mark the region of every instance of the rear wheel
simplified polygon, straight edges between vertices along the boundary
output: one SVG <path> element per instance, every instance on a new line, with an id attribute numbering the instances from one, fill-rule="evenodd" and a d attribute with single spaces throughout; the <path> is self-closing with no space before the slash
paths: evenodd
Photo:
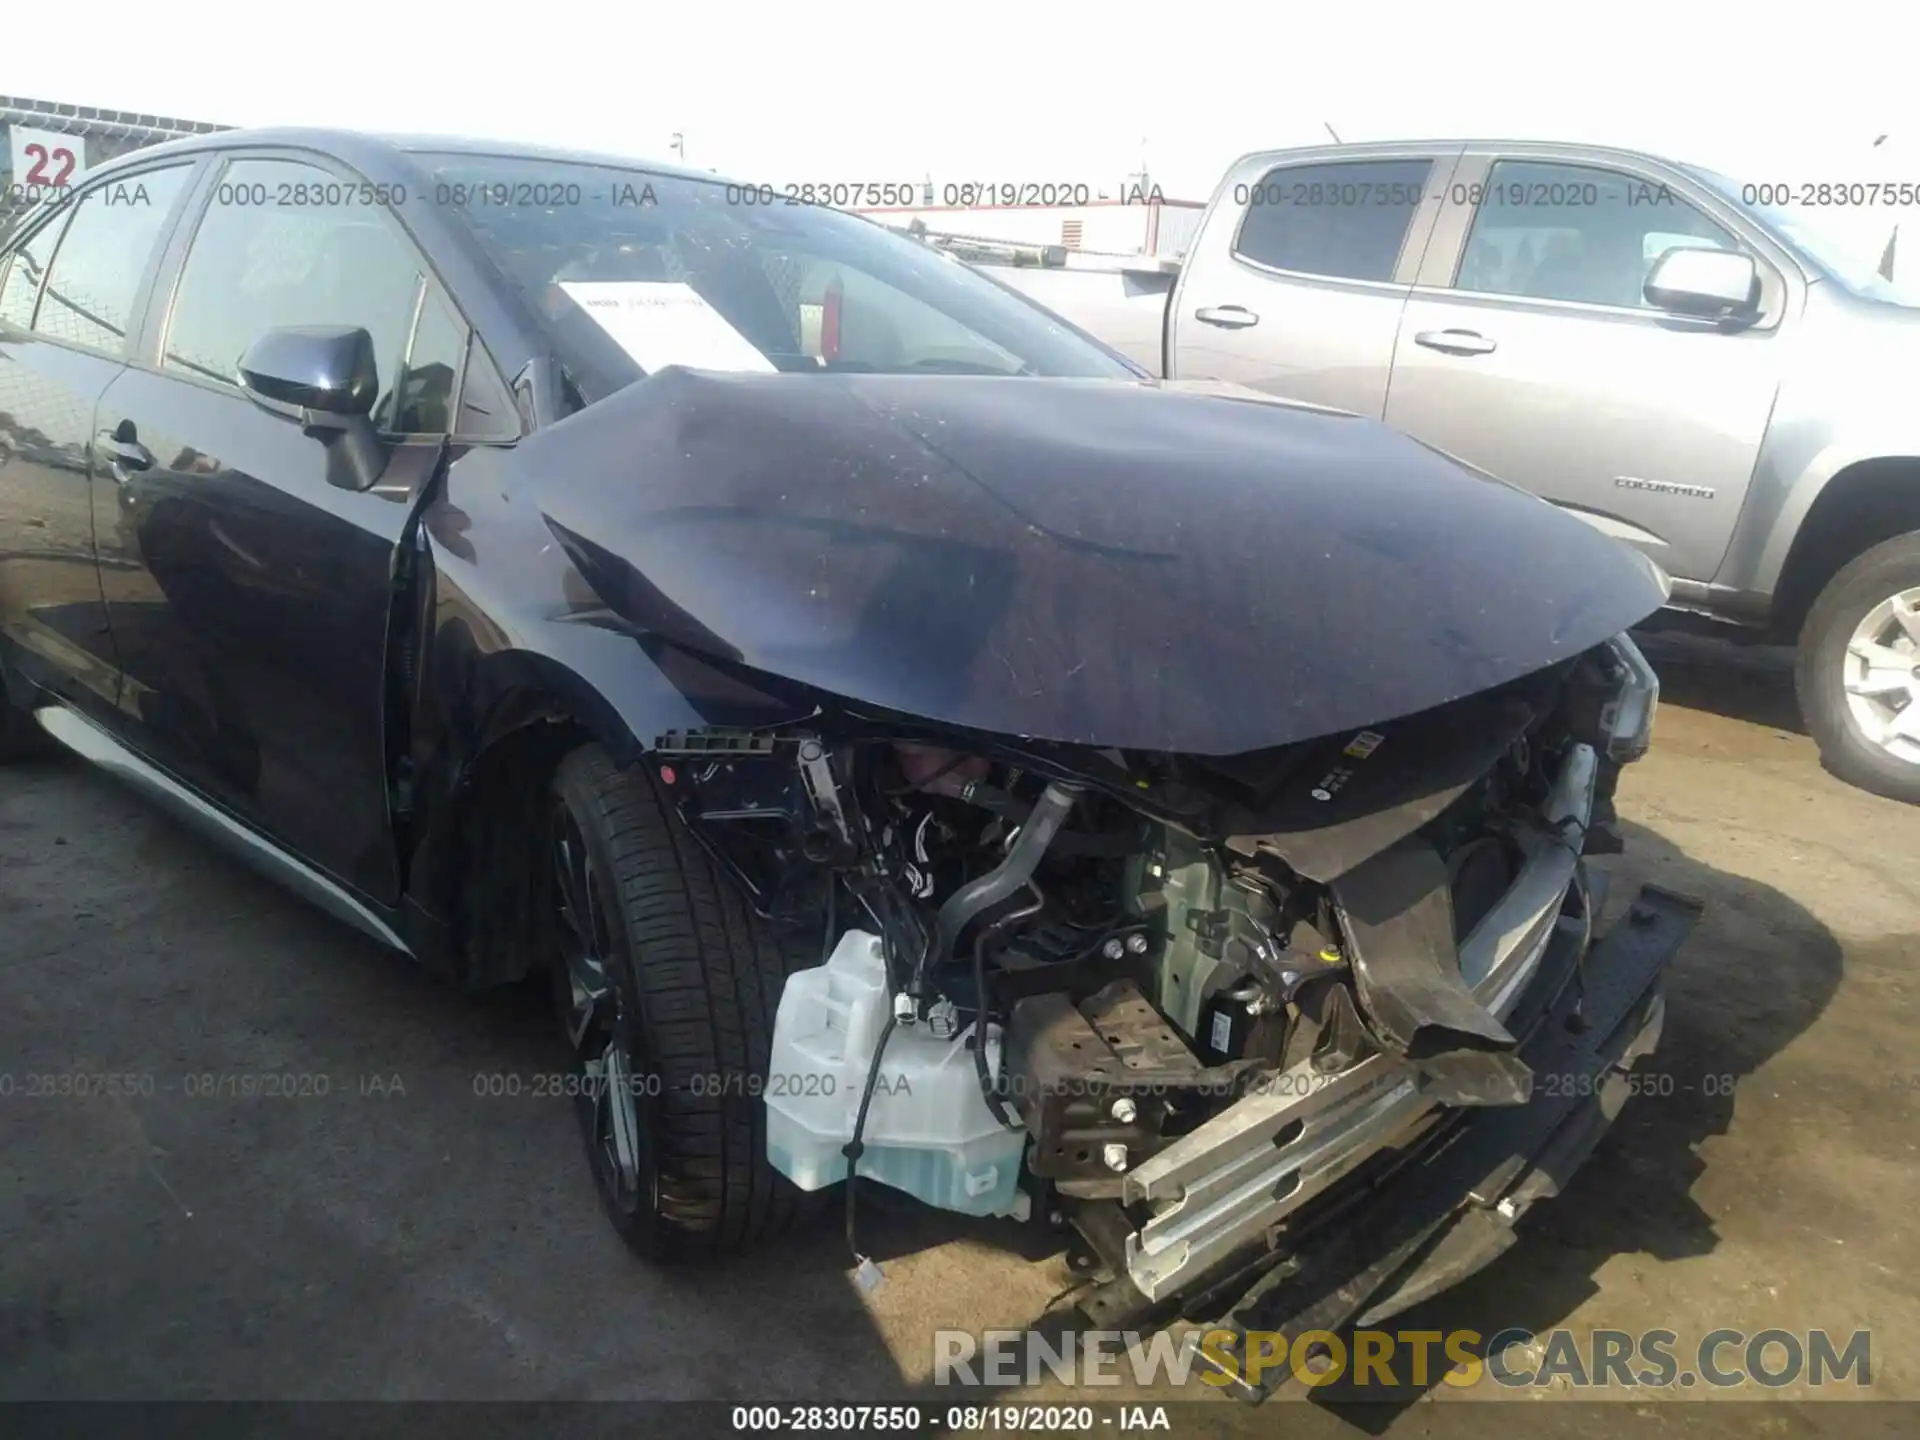
<path id="1" fill-rule="evenodd" d="M 803 1195 L 767 1162 L 762 1080 L 767 1075 L 774 1015 L 796 949 L 750 908 L 660 796 L 644 768 L 619 770 L 602 747 L 588 744 L 562 761 L 551 788 L 547 844 L 555 950 L 555 996 L 574 1064 L 574 1100 L 603 1208 L 631 1247 L 652 1260 L 691 1260 L 732 1252 L 785 1229 L 803 1209 Z"/>
<path id="2" fill-rule="evenodd" d="M 0 667 L 0 763 L 52 754 L 57 748 L 28 711 L 11 700 L 7 691 L 5 670 Z"/>
<path id="3" fill-rule="evenodd" d="M 1863 553 L 1834 576 L 1810 609 L 1800 640 L 1795 677 L 1802 711 L 1827 767 L 1836 775 L 1873 792 L 1911 803 L 1920 803 L 1920 531 L 1894 538 Z"/>

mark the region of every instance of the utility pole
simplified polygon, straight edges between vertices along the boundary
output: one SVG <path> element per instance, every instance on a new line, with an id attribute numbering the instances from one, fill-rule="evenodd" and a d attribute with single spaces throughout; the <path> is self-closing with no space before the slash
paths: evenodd
<path id="1" fill-rule="evenodd" d="M 1127 186 L 1122 195 L 1123 202 L 1135 196 L 1145 202 L 1152 194 L 1152 182 L 1148 160 L 1149 137 L 1143 136 L 1140 143 L 1141 160 L 1139 169 L 1127 176 Z"/>
<path id="2" fill-rule="evenodd" d="M 673 132 L 670 138 L 670 147 L 681 161 L 685 161 L 684 140 L 684 132 Z"/>

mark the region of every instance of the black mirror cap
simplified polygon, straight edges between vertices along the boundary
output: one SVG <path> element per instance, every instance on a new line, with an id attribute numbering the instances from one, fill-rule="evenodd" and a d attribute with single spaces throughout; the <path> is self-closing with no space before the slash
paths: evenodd
<path id="1" fill-rule="evenodd" d="M 1674 246 L 1663 252 L 1648 274 L 1643 291 L 1647 303 L 1672 313 L 1720 318 L 1735 318 L 1754 315 L 1760 307 L 1761 276 L 1753 257 L 1743 252 L 1701 247 Z"/>
<path id="2" fill-rule="evenodd" d="M 378 373 L 372 337 L 365 328 L 330 326 L 281 327 L 266 332 L 250 346 L 238 365 L 244 387 L 265 399 L 331 415 L 368 415 L 378 395 Z"/>

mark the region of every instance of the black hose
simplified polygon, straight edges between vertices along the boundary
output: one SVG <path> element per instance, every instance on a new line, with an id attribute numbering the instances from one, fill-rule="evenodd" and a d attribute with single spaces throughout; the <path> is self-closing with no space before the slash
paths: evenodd
<path id="1" fill-rule="evenodd" d="M 858 1249 L 855 1237 L 855 1215 L 858 1161 L 865 1150 L 862 1139 L 885 1050 L 897 1023 L 897 1017 L 889 1015 L 876 1045 L 864 1086 L 851 1141 L 841 1148 L 849 1163 L 846 1183 L 845 1234 L 849 1248 L 856 1262 L 864 1262 L 866 1258 Z"/>
<path id="2" fill-rule="evenodd" d="M 976 915 L 1009 897 L 1028 883 L 1081 793 L 1082 786 L 1053 781 L 1046 788 L 1000 865 L 956 889 L 937 913 L 934 940 L 923 953 L 914 977 L 913 992 L 917 998 L 924 995 L 927 976 L 932 966 L 950 959 L 961 932 Z"/>
<path id="3" fill-rule="evenodd" d="M 973 968 L 976 1008 L 971 1045 L 976 1073 L 983 1098 L 998 1122 L 1006 1129 L 1016 1131 L 1023 1128 L 1021 1121 L 1011 1115 L 1000 1092 L 1000 1076 L 990 1072 L 987 1060 L 987 1028 L 989 1011 L 986 981 L 985 947 L 991 937 L 1010 925 L 1038 914 L 1045 909 L 1045 897 L 1037 883 L 1029 880 L 1028 885 L 1034 895 L 1033 902 L 998 919 L 980 931 L 973 945 Z"/>
<path id="4" fill-rule="evenodd" d="M 825 922 L 820 963 L 824 966 L 830 959 L 836 939 L 836 897 L 838 886 L 838 876 L 830 869 L 827 873 L 827 890 L 825 910 Z"/>

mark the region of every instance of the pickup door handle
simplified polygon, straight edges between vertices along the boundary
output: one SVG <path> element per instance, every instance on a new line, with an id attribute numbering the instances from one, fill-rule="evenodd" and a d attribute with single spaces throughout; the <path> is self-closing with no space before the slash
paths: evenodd
<path id="1" fill-rule="evenodd" d="M 1449 354 L 1472 355 L 1491 353 L 1497 348 L 1496 342 L 1476 332 L 1462 329 L 1420 331 L 1414 336 L 1415 344 Z"/>
<path id="2" fill-rule="evenodd" d="M 119 439 L 113 431 L 102 431 L 96 437 L 95 450 L 118 484 L 128 484 L 131 478 L 130 472 L 144 471 L 152 467 L 154 459 L 153 453 L 136 441 Z"/>
<path id="3" fill-rule="evenodd" d="M 1215 307 L 1201 307 L 1194 312 L 1195 318 L 1199 321 L 1224 328 L 1233 329 L 1250 327 L 1259 323 L 1259 315 L 1235 304 Z"/>

